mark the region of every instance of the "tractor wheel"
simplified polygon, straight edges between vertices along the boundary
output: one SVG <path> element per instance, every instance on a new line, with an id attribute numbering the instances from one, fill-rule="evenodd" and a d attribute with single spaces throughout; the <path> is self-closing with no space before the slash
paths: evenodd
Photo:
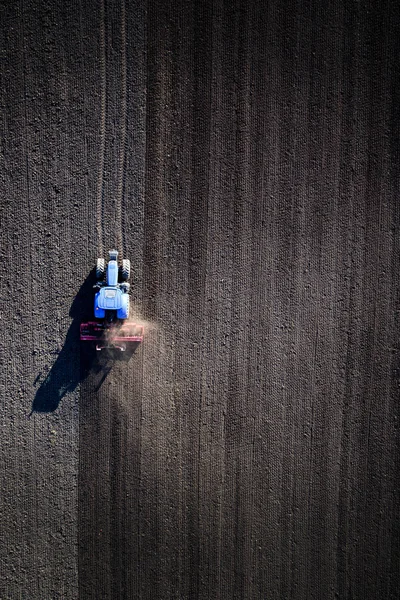
<path id="1" fill-rule="evenodd" d="M 104 258 L 99 258 L 97 259 L 96 268 L 96 279 L 101 282 L 104 278 L 105 274 L 105 262 Z"/>
<path id="2" fill-rule="evenodd" d="M 122 265 L 120 273 L 122 282 L 123 281 L 127 281 L 129 279 L 130 275 L 130 261 L 127 259 L 123 259 L 122 261 Z"/>

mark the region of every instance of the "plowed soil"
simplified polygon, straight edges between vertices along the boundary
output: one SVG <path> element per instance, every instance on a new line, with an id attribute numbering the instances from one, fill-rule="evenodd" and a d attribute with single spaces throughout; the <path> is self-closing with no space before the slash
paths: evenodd
<path id="1" fill-rule="evenodd" d="M 396 1 L 311 0 L 187 1 L 143 0 L 25 0 L 2 3 L 0 11 L 1 59 L 0 279 L 1 283 L 1 527 L 0 600 L 400 600 L 399 388 L 400 128 L 400 15 Z M 133 353 L 114 356 L 79 345 L 79 323 L 92 315 L 95 261 L 113 247 L 132 262 L 131 299 L 136 317 L 146 321 L 144 342 Z"/>

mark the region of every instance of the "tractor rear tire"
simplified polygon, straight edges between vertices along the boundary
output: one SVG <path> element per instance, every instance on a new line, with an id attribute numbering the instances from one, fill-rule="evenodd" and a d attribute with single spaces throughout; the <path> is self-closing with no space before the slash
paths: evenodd
<path id="1" fill-rule="evenodd" d="M 124 282 L 128 280 L 130 276 L 130 261 L 127 259 L 123 259 L 122 261 L 122 265 L 120 273 L 121 279 Z"/>
<path id="2" fill-rule="evenodd" d="M 105 272 L 105 262 L 104 258 L 99 258 L 97 259 L 96 268 L 96 278 L 99 282 L 104 280 Z"/>

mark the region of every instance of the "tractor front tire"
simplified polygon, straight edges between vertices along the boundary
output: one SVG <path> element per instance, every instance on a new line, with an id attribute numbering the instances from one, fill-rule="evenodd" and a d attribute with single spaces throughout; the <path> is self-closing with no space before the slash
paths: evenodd
<path id="1" fill-rule="evenodd" d="M 130 261 L 127 259 L 123 259 L 122 261 L 122 265 L 120 273 L 122 282 L 126 282 L 129 279 L 130 275 Z"/>
<path id="2" fill-rule="evenodd" d="M 104 280 L 105 272 L 105 262 L 104 258 L 99 258 L 97 259 L 96 268 L 96 278 L 99 282 L 100 281 Z"/>

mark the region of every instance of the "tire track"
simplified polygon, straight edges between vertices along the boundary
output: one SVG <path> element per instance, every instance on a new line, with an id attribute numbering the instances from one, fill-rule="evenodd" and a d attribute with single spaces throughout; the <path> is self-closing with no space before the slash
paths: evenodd
<path id="1" fill-rule="evenodd" d="M 79 582 L 80 595 L 87 600 L 137 598 L 138 594 L 140 559 L 140 519 L 141 463 L 140 454 L 143 371 L 143 351 L 141 347 L 129 360 L 115 360 L 106 365 L 98 364 L 103 357 L 95 358 L 81 392 L 80 431 L 80 493 L 79 510 L 80 536 L 79 553 L 80 559 Z M 126 224 L 137 219 L 138 202 L 124 202 L 127 164 L 140 167 L 129 170 L 135 174 L 128 181 L 128 189 L 139 187 L 135 179 L 137 172 L 144 171 L 144 136 L 138 136 L 138 130 L 144 130 L 143 94 L 139 89 L 145 73 L 144 65 L 137 62 L 137 54 L 144 55 L 143 41 L 144 11 L 137 2 L 137 12 L 123 1 L 115 4 L 105 2 L 105 20 L 106 73 L 106 110 L 102 211 L 103 215 L 103 251 L 113 246 L 128 256 L 136 268 L 137 276 L 141 275 L 142 265 L 133 259 L 141 253 L 140 243 L 142 231 L 138 222 L 136 226 L 138 234 L 134 240 L 125 235 Z M 128 137 L 128 122 L 136 136 Z M 126 147 L 129 142 L 135 153 L 128 153 Z M 128 92 L 132 104 L 128 105 Z"/>
<path id="2" fill-rule="evenodd" d="M 119 142 L 120 147 L 118 161 L 118 173 L 116 199 L 116 213 L 117 235 L 117 248 L 122 251 L 123 256 L 125 256 L 126 246 L 124 238 L 125 226 L 125 222 L 123 218 L 123 199 L 125 187 L 124 183 L 125 171 L 126 145 L 127 123 L 127 84 L 126 29 L 126 7 L 125 0 L 121 0 L 121 50 L 120 54 L 121 66 L 121 95 L 120 106 L 121 110 L 120 115 L 120 129 L 119 133 L 120 137 Z"/>
<path id="3" fill-rule="evenodd" d="M 99 37 L 100 51 L 99 61 L 100 65 L 100 145 L 97 188 L 96 219 L 97 238 L 98 250 L 98 255 L 102 257 L 104 252 L 103 235 L 104 205 L 104 175 L 105 159 L 106 139 L 107 95 L 106 66 L 106 38 L 105 5 L 105 0 L 100 0 L 100 35 Z"/>

